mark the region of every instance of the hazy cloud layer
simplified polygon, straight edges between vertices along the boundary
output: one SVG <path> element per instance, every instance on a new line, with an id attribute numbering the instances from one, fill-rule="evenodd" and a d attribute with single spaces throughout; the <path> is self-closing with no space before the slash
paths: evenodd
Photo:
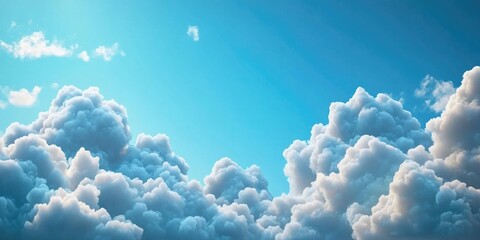
<path id="1" fill-rule="evenodd" d="M 462 84 L 449 99 L 440 117 L 428 121 L 426 129 L 397 101 L 384 94 L 372 96 L 360 87 L 346 103 L 331 103 L 328 123 L 314 125 L 308 141 L 295 140 L 283 153 L 286 160 L 284 171 L 290 185 L 288 193 L 273 198 L 268 191 L 268 184 L 259 167 L 254 165 L 245 169 L 230 159 L 224 158 L 215 163 L 210 174 L 204 178 L 204 184 L 188 178 L 188 163 L 174 152 L 167 135 L 161 134 L 155 135 L 139 134 L 132 145 L 126 108 L 111 100 L 105 100 L 96 87 L 83 90 L 68 85 L 60 89 L 47 112 L 40 113 L 37 119 L 28 125 L 13 123 L 6 129 L 0 141 L 0 239 L 285 239 L 473 239 L 480 234 L 480 126 L 480 68 L 476 67 L 464 74 Z"/>

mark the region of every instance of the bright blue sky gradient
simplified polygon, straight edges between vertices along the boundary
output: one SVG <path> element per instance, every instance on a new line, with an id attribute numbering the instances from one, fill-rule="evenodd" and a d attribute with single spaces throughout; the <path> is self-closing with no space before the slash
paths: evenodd
<path id="1" fill-rule="evenodd" d="M 474 1 L 350 1 L 344 3 L 337 1 L 80 1 L 47 1 L 27 1 L 3 2 L 0 11 L 0 40 L 10 43 L 36 31 L 43 31 L 49 40 L 55 39 L 67 46 L 77 43 L 80 50 L 90 51 L 101 45 L 110 46 L 117 41 L 127 56 L 115 56 L 110 63 L 97 58 L 86 63 L 75 57 L 67 58 L 16 59 L 4 51 L 0 51 L 0 85 L 11 89 L 32 88 L 37 85 L 43 88 L 37 103 L 31 108 L 8 107 L 0 111 L 0 129 L 4 129 L 12 122 L 30 123 L 39 112 L 47 109 L 56 92 L 50 85 L 55 82 L 61 85 L 73 84 L 79 87 L 98 86 L 105 97 L 114 99 L 127 108 L 134 141 L 140 131 L 150 134 L 165 133 L 170 137 L 174 151 L 185 158 L 190 166 L 189 176 L 200 180 L 209 173 L 215 161 L 224 156 L 229 157 L 244 167 L 254 164 L 259 165 L 270 183 L 270 190 L 275 196 L 287 190 L 287 182 L 282 171 L 285 163 L 281 152 L 295 139 L 308 139 L 312 125 L 319 122 L 327 123 L 329 104 L 334 101 L 346 101 L 360 85 L 372 94 L 384 92 L 405 100 L 405 105 L 424 125 L 434 114 L 421 106 L 421 101 L 413 98 L 413 92 L 427 73 L 439 79 L 453 81 L 457 87 L 463 73 L 480 62 L 479 4 Z M 197 25 L 200 31 L 200 41 L 194 41 L 185 34 L 189 25 Z M 10 28 L 11 21 L 18 23 L 16 27 Z"/>

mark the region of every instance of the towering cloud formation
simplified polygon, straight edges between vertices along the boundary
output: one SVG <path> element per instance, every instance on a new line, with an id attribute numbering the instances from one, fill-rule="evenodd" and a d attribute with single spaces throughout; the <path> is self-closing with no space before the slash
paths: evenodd
<path id="1" fill-rule="evenodd" d="M 480 233 L 480 104 L 480 67 L 465 73 L 462 83 L 449 100 L 441 116 L 428 122 L 426 130 L 421 128 L 420 123 L 397 101 L 384 94 L 373 97 L 360 87 L 348 102 L 331 104 L 328 124 L 313 125 L 310 139 L 306 141 L 295 140 L 284 152 L 286 163 L 284 171 L 290 184 L 289 193 L 274 197 L 268 192 L 268 184 L 257 165 L 244 169 L 228 158 L 220 159 L 204 179 L 204 186 L 187 176 L 189 167 L 185 160 L 174 153 L 166 135 L 151 135 L 140 134 L 132 146 L 126 110 L 114 101 L 104 99 L 97 88 L 82 90 L 69 85 L 61 89 L 47 112 L 40 113 L 38 119 L 28 125 L 13 123 L 7 128 L 0 141 L 0 239 L 278 239 L 427 239 L 450 238 L 475 239 Z"/>

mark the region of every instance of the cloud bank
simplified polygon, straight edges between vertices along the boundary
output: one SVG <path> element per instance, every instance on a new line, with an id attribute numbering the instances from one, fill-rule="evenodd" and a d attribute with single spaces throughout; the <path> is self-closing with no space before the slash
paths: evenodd
<path id="1" fill-rule="evenodd" d="M 37 119 L 28 125 L 13 122 L 5 131 L 0 142 L 0 239 L 305 239 L 475 239 L 480 233 L 480 103 L 480 66 L 464 73 L 462 85 L 453 93 L 440 116 L 429 121 L 425 129 L 399 102 L 384 94 L 373 96 L 360 87 L 346 103 L 331 103 L 328 123 L 313 125 L 309 141 L 295 140 L 283 153 L 286 160 L 284 171 L 290 185 L 289 193 L 274 197 L 268 192 L 268 183 L 256 165 L 244 169 L 227 157 L 217 161 L 202 185 L 199 181 L 188 178 L 189 164 L 172 150 L 168 136 L 140 134 L 132 145 L 126 109 L 112 100 L 105 100 L 97 88 L 79 89 L 73 86 L 66 86 L 59 90 L 48 111 L 40 113 Z"/>

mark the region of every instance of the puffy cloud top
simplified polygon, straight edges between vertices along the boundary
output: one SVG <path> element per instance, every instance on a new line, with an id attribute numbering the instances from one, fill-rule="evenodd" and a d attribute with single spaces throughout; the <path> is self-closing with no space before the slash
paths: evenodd
<path id="1" fill-rule="evenodd" d="M 35 133 L 37 133 L 49 143 L 60 147 L 67 157 L 73 157 L 80 148 L 82 147 L 93 152 L 107 156 L 106 160 L 110 163 L 114 163 L 118 161 L 123 149 L 126 148 L 131 136 L 129 127 L 127 123 L 127 114 L 125 108 L 112 100 L 104 101 L 97 88 L 89 88 L 83 91 L 72 86 L 66 86 L 60 90 L 57 96 L 52 102 L 50 109 L 46 112 L 40 113 L 39 118 L 30 125 L 31 130 Z"/>
<path id="2" fill-rule="evenodd" d="M 465 73 L 462 83 L 449 100 L 440 117 L 431 120 L 427 125 L 427 130 L 422 129 L 418 121 L 397 101 L 384 94 L 373 97 L 360 87 L 347 103 L 333 103 L 330 108 L 329 123 L 313 125 L 310 139 L 306 141 L 296 140 L 283 153 L 286 160 L 284 171 L 290 185 L 290 193 L 272 197 L 268 191 L 268 184 L 259 167 L 254 165 L 244 169 L 231 159 L 223 158 L 215 163 L 210 174 L 204 178 L 204 185 L 187 177 L 189 167 L 185 160 L 175 153 L 166 135 L 139 134 L 134 144 L 130 144 L 131 136 L 125 108 L 112 100 L 105 100 L 96 87 L 82 90 L 72 86 L 63 87 L 51 104 L 50 108 L 30 124 L 12 123 L 0 139 L 0 239 L 291 239 L 475 239 L 480 233 L 480 180 L 479 117 L 480 67 Z"/>
<path id="3" fill-rule="evenodd" d="M 296 141 L 283 152 L 287 162 L 284 171 L 288 178 L 291 192 L 299 195 L 316 177 L 316 173 L 323 173 L 338 172 L 339 161 L 343 158 L 348 147 L 354 145 L 364 135 L 372 136 L 404 152 L 411 148 L 421 145 L 427 147 L 431 145 L 430 134 L 422 129 L 419 122 L 408 111 L 404 110 L 402 104 L 385 94 L 378 94 L 375 98 L 367 93 L 363 88 L 358 88 L 352 98 L 346 103 L 336 102 L 331 104 L 328 125 L 317 124 L 312 129 L 310 142 Z"/>
<path id="4" fill-rule="evenodd" d="M 246 188 L 252 188 L 258 191 L 266 190 L 268 184 L 266 180 L 262 175 L 258 166 L 254 165 L 244 170 L 237 164 L 228 158 L 224 158 L 216 162 L 212 170 L 211 174 L 205 177 L 205 193 L 212 194 L 222 203 L 224 202 L 229 203 L 238 198 L 240 191 Z"/>
<path id="5" fill-rule="evenodd" d="M 402 104 L 398 101 L 394 100 L 385 94 L 378 94 L 375 98 L 370 95 L 362 88 L 358 88 L 352 98 L 347 103 L 335 102 L 330 105 L 329 124 L 326 129 L 326 133 L 330 135 L 338 138 L 347 143 L 351 143 L 355 141 L 362 135 L 371 135 L 379 138 L 405 151 L 420 144 L 425 145 L 430 145 L 430 138 L 428 134 L 420 128 L 420 123 L 408 111 L 404 110 Z"/>

